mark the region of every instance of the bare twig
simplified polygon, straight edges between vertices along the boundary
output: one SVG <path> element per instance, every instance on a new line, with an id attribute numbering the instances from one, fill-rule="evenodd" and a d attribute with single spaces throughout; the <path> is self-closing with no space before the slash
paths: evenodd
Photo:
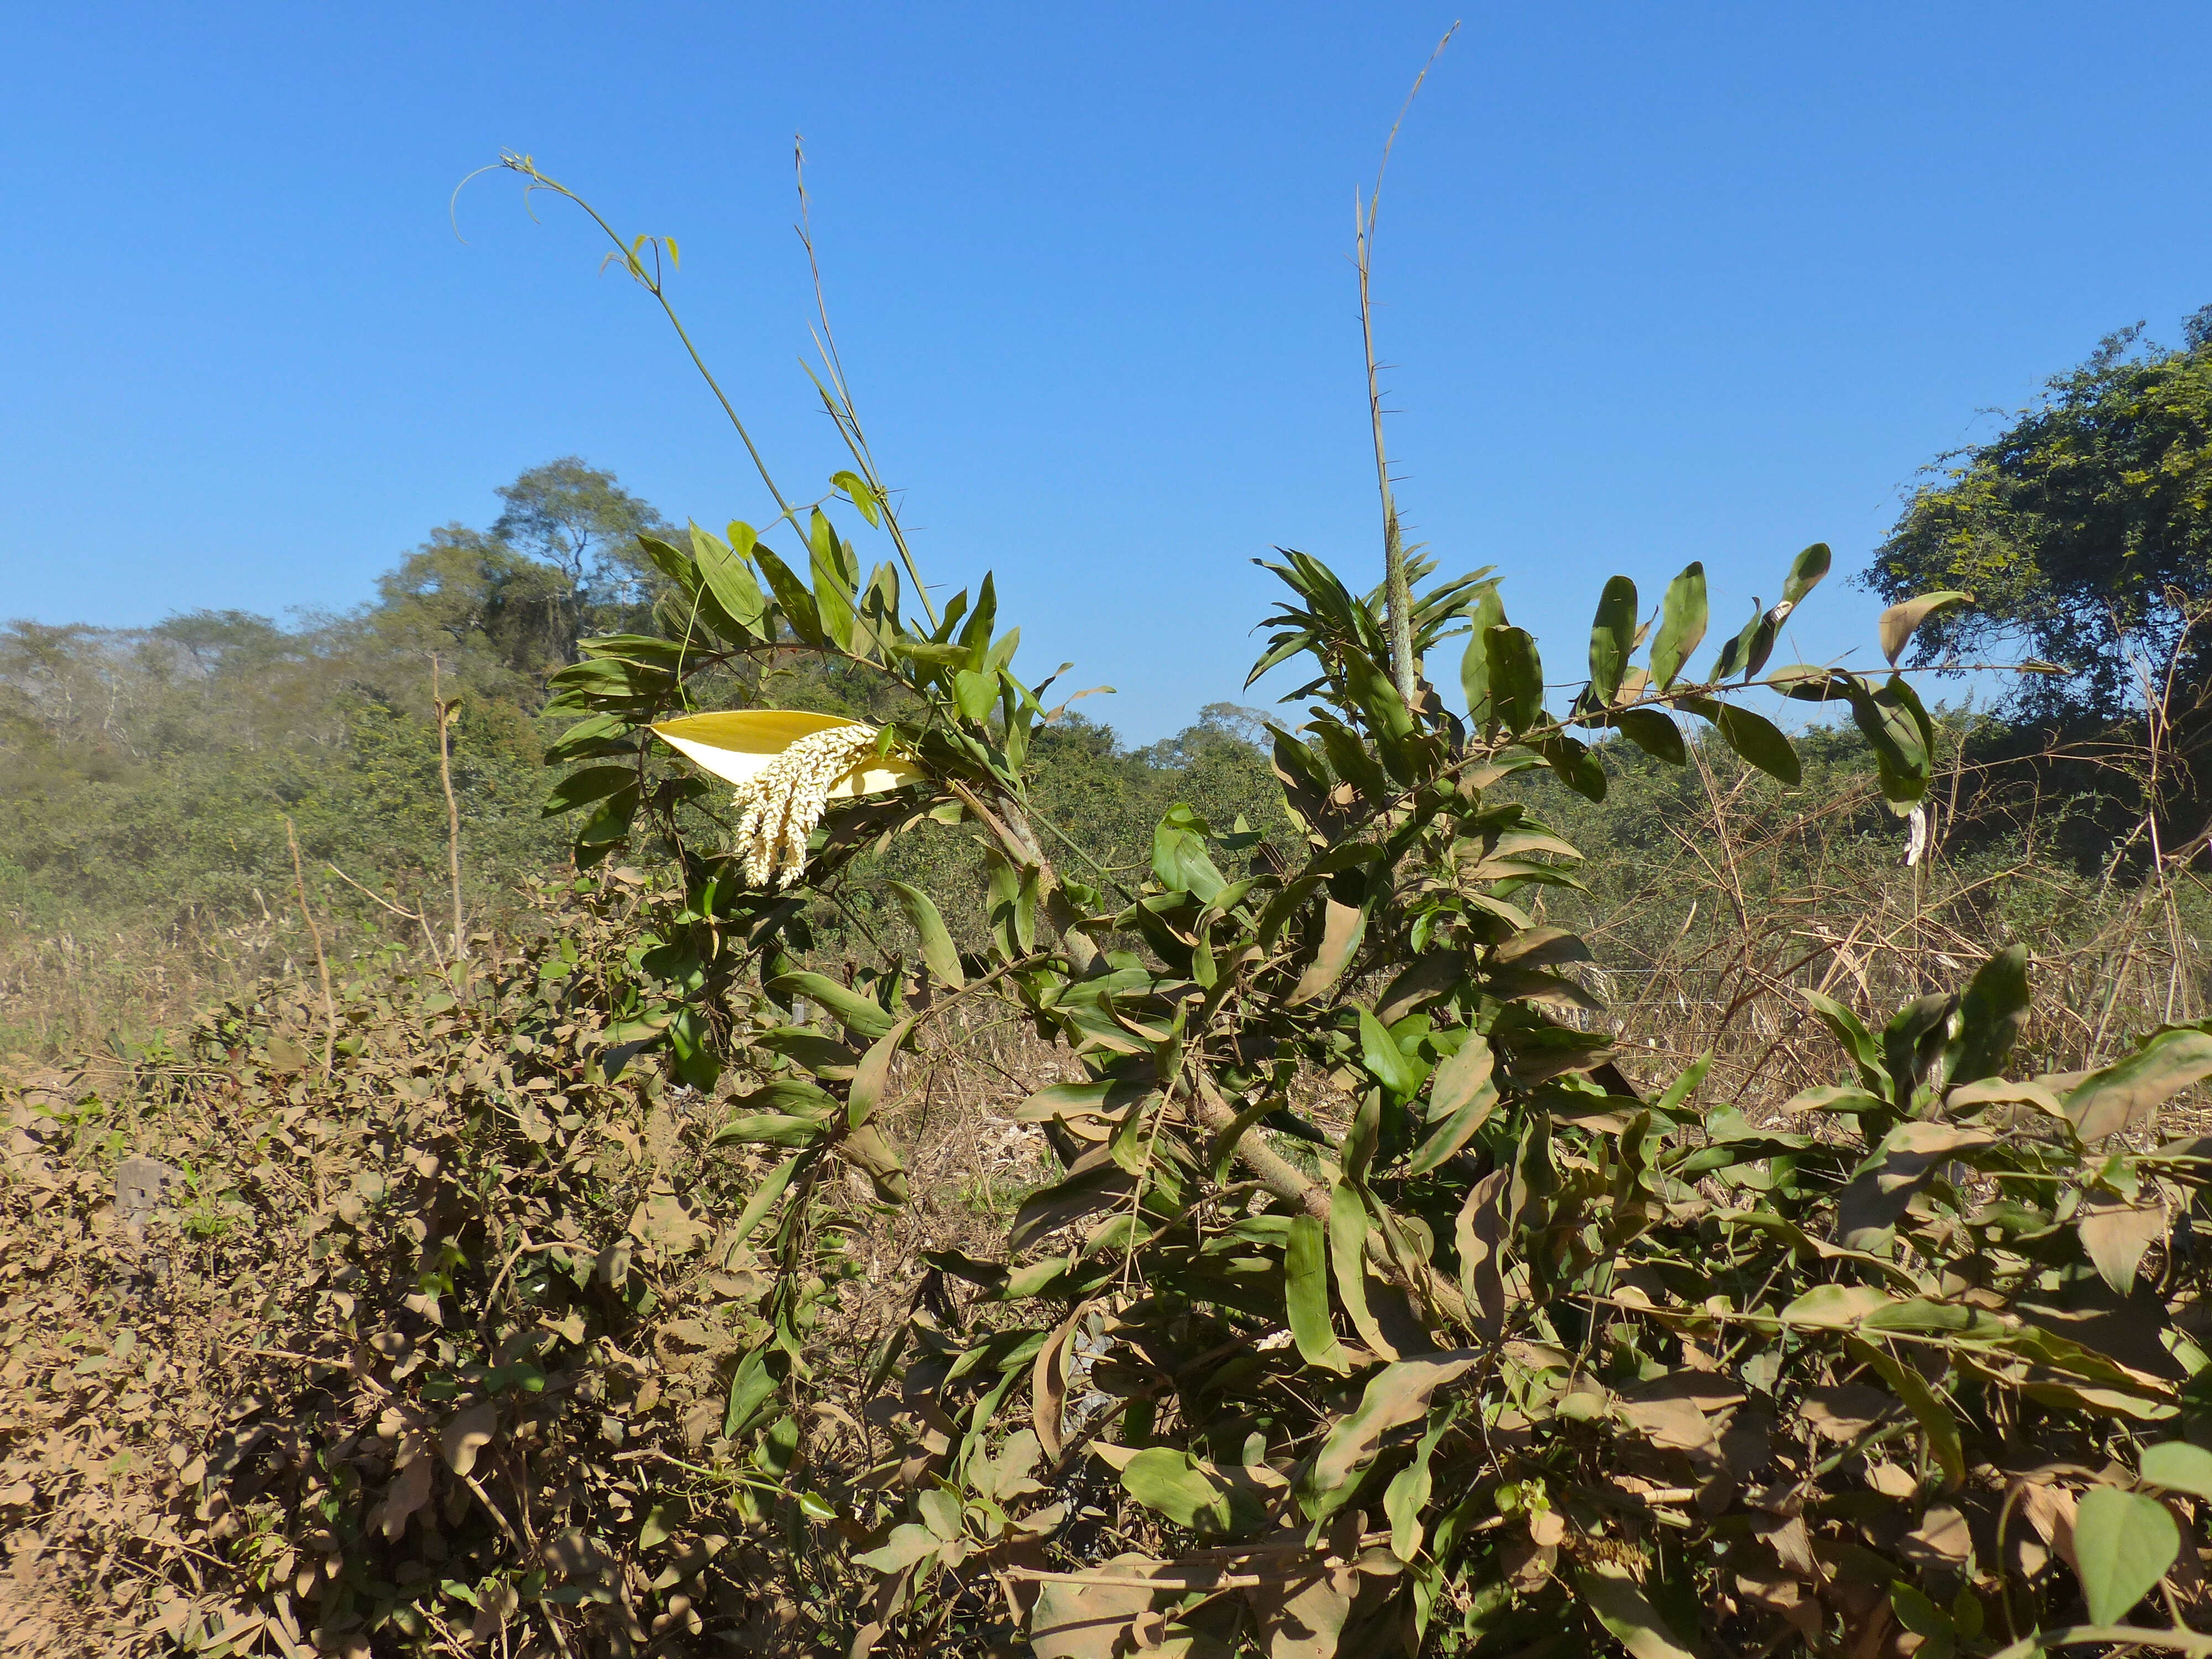
<path id="1" fill-rule="evenodd" d="M 326 1080 L 334 1070 L 336 1026 L 335 1006 L 322 934 L 311 910 L 305 890 L 302 861 L 293 819 L 287 814 L 284 820 L 295 879 L 295 896 L 313 946 L 325 1017 L 325 1040 L 322 1069 Z"/>
<path id="2" fill-rule="evenodd" d="M 448 811 L 447 842 L 453 915 L 452 953 L 457 962 L 466 959 L 466 934 L 459 853 L 459 815 L 451 778 L 449 732 L 451 721 L 459 706 L 459 698 L 449 702 L 441 696 L 439 654 L 430 653 L 433 678 L 433 699 L 437 720 L 441 780 Z"/>
<path id="3" fill-rule="evenodd" d="M 325 866 L 331 873 L 392 915 L 415 922 L 422 933 L 427 946 L 441 970 L 444 966 L 444 957 L 423 915 L 418 910 L 408 910 L 391 902 L 349 875 L 342 868 L 326 860 Z"/>

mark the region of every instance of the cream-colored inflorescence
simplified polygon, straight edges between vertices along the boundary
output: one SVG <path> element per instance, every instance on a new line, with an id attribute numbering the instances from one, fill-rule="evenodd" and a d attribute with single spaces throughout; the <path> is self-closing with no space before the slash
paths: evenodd
<path id="1" fill-rule="evenodd" d="M 877 728 L 859 724 L 830 727 L 798 738 L 738 789 L 733 799 L 742 811 L 737 839 L 744 854 L 746 880 L 757 886 L 792 885 L 803 872 L 810 836 L 823 814 L 830 789 L 857 764 L 874 755 Z"/>

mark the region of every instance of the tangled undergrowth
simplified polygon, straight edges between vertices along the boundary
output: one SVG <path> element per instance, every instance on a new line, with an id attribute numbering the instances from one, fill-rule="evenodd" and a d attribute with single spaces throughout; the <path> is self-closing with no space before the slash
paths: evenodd
<path id="1" fill-rule="evenodd" d="M 764 1166 L 759 1154 L 711 1144 L 720 1103 L 638 1060 L 607 1079 L 605 991 L 623 973 L 642 881 L 630 872 L 542 894 L 543 935 L 451 978 L 390 957 L 343 988 L 337 1069 L 320 1075 L 320 1004 L 294 982 L 231 1004 L 181 1051 L 136 1070 L 31 1076 L 10 1086 L 1 1281 L 9 1353 L 0 1375 L 1 1650 L 32 1653 L 369 1653 L 408 1642 L 495 1651 L 689 1651 L 690 1638 L 726 1638 L 696 1650 L 806 1650 L 798 1606 L 839 1580 L 830 1545 L 789 1550 L 827 1516 L 846 1517 L 867 1430 L 826 1398 L 800 1468 L 788 1427 L 731 1456 L 729 1370 L 763 1329 L 756 1310 L 770 1282 L 745 1202 Z M 890 1224 L 856 1191 L 850 1246 L 821 1240 L 820 1343 L 830 1366 L 906 1317 L 920 1243 L 980 1248 L 1006 1195 L 1037 1176 L 1036 1132 L 1004 1122 L 988 1133 L 951 1079 L 914 1112 L 936 1202 Z M 150 1154 L 185 1178 L 166 1192 L 117 1195 Z M 799 1527 L 775 1525 L 787 1486 L 807 1492 Z"/>

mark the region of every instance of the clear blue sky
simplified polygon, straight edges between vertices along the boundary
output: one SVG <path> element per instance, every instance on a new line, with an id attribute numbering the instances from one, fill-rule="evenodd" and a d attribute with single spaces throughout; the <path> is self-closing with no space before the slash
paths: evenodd
<path id="1" fill-rule="evenodd" d="M 1122 688 L 1088 706 L 1146 740 L 1238 690 L 1272 580 L 1247 562 L 1283 543 L 1372 578 L 1379 541 L 1348 252 L 1353 200 L 1414 71 L 1454 10 L 1423 5 L 40 6 L 0 6 L 0 195 L 12 234 L 0 275 L 0 615 L 141 625 L 180 608 L 349 607 L 434 524 L 489 521 L 495 485 L 557 453 L 586 455 L 678 519 L 762 518 L 761 489 L 645 296 L 598 264 L 589 227 L 554 203 L 534 224 L 504 175 L 478 179 L 447 221 L 453 185 L 505 146 L 531 152 L 626 228 L 681 239 L 677 298 L 791 489 L 812 492 L 842 458 L 797 367 L 811 312 L 790 184 L 791 135 L 805 133 L 817 229 L 845 360 L 933 580 L 995 570 L 1029 664 Z M 1717 617 L 1731 624 L 1807 541 L 1832 542 L 1840 576 L 1863 567 L 1917 469 L 2138 318 L 2166 339 L 2212 293 L 2212 8 L 2006 5 L 1558 5 L 1474 10 L 1407 123 L 1385 193 L 1377 272 L 1405 516 L 1449 568 L 1501 565 L 1509 610 L 1548 642 L 1555 680 L 1577 666 L 1598 586 L 1617 569 L 1657 590 L 1691 556 L 1713 571 Z M 1798 620 L 1796 655 L 1870 649 L 1873 602 L 1835 579 Z"/>

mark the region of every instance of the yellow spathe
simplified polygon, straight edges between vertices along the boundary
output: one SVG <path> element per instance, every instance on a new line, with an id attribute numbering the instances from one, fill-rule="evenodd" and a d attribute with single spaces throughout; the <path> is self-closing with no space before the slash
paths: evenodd
<path id="1" fill-rule="evenodd" d="M 805 711 L 767 709 L 725 711 L 684 716 L 655 724 L 653 730 L 702 769 L 733 784 L 746 785 L 798 739 L 822 731 L 864 724 L 848 718 Z M 896 755 L 868 757 L 838 780 L 829 790 L 829 799 L 848 799 L 896 788 L 926 776 L 919 769 Z"/>

